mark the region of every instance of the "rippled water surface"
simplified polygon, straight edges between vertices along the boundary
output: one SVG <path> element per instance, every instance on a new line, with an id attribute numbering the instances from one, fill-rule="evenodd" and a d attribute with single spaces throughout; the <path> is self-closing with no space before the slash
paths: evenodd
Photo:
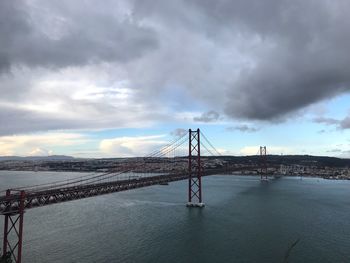
<path id="1" fill-rule="evenodd" d="M 202 209 L 196 208 L 186 208 L 187 186 L 186 181 L 172 183 L 168 186 L 155 186 L 27 210 L 25 214 L 24 241 L 24 263 L 53 262 L 161 262 L 283 262 L 288 249 L 296 240 L 300 240 L 290 252 L 289 262 L 350 262 L 350 181 L 333 181 L 318 179 L 283 178 L 261 183 L 257 177 L 227 176 L 212 176 L 203 178 L 203 195 L 206 207 Z M 0 171 L 0 190 L 10 187 L 34 184 L 82 176 L 76 173 L 10 172 Z M 3 217 L 0 216 L 0 227 L 3 228 Z M 0 235 L 2 241 L 2 229 Z"/>

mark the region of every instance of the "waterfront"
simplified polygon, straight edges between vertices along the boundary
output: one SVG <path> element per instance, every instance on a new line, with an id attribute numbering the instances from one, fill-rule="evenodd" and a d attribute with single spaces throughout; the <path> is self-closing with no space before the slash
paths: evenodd
<path id="1" fill-rule="evenodd" d="M 289 262 L 350 262 L 350 181 L 335 181 L 312 178 L 303 179 L 287 177 L 262 183 L 254 176 L 213 176 L 203 178 L 203 194 L 206 205 L 205 209 L 189 209 L 185 207 L 187 186 L 187 181 L 172 183 L 168 186 L 155 186 L 80 200 L 29 210 L 25 213 L 24 252 L 24 262 L 32 263 L 37 262 L 284 262 L 285 253 L 290 245 L 298 239 L 301 240 L 291 252 Z M 54 173 L 12 172 L 0 171 L 1 189 L 14 186 L 34 184 L 81 176 L 81 173 Z"/>

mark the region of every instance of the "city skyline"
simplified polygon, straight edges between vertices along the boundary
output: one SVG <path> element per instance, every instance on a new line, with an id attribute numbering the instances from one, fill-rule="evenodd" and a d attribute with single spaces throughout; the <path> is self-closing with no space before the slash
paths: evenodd
<path id="1" fill-rule="evenodd" d="M 77 4 L 71 1 L 1 1 L 0 6 L 0 156 L 16 155 L 21 156 L 71 155 L 77 157 L 112 157 L 143 156 L 189 129 L 201 128 L 223 155 L 248 155 L 257 153 L 259 145 L 266 145 L 270 154 L 299 154 L 322 155 L 350 158 L 350 63 L 348 27 L 350 22 L 347 13 L 350 3 L 346 1 L 302 1 L 290 3 L 276 0 L 267 1 L 263 7 L 259 1 L 251 1 L 249 5 L 242 1 L 132 1 L 125 0 L 97 5 L 92 0 Z"/>

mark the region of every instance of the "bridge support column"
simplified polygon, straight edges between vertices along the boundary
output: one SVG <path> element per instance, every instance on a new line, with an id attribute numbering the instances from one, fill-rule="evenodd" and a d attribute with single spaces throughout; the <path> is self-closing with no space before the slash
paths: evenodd
<path id="1" fill-rule="evenodd" d="M 3 215 L 5 216 L 4 225 L 3 249 L 2 257 L 6 258 L 10 258 L 16 263 L 21 263 L 22 255 L 23 228 L 24 218 L 24 207 L 25 191 L 20 191 L 18 203 L 18 211 L 12 211 L 4 212 Z M 7 189 L 6 193 L 6 197 L 11 197 L 11 191 Z M 10 208 L 10 203 L 8 203 L 8 208 Z"/>
<path id="2" fill-rule="evenodd" d="M 268 180 L 267 175 L 267 163 L 266 150 L 266 146 L 260 146 L 260 171 L 261 179 L 262 181 L 266 181 Z"/>
<path id="3" fill-rule="evenodd" d="M 187 207 L 204 207 L 204 203 L 202 201 L 202 187 L 201 183 L 202 169 L 201 165 L 200 146 L 200 129 L 194 130 L 189 129 L 189 146 L 188 167 L 189 173 L 188 196 L 188 200 Z"/>

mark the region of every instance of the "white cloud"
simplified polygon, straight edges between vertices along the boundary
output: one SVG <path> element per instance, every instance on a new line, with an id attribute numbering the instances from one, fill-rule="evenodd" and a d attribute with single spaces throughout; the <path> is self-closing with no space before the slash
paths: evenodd
<path id="1" fill-rule="evenodd" d="M 53 151 L 51 150 L 49 150 L 41 148 L 38 147 L 38 148 L 33 149 L 29 154 L 29 156 L 48 156 L 53 155 Z"/>
<path id="2" fill-rule="evenodd" d="M 224 156 L 229 155 L 237 155 L 237 152 L 234 151 L 229 149 L 220 148 L 216 148 L 219 153 Z"/>
<path id="3" fill-rule="evenodd" d="M 88 139 L 84 135 L 76 133 L 48 133 L 46 134 L 18 135 L 10 136 L 4 136 L 0 137 L 0 156 L 10 156 L 15 155 L 24 156 L 45 155 L 49 155 L 53 154 L 53 147 L 66 147 L 83 144 L 87 143 Z"/>
<path id="4" fill-rule="evenodd" d="M 159 149 L 163 146 L 169 142 L 165 139 L 165 135 L 156 135 L 154 136 L 148 136 L 126 137 L 122 137 L 110 139 L 105 139 L 101 141 L 99 147 L 101 152 L 107 156 L 122 157 L 128 157 L 145 156 L 155 150 Z"/>
<path id="5" fill-rule="evenodd" d="M 136 100 L 134 90 L 129 87 L 121 72 L 117 69 L 111 69 L 111 65 L 89 65 L 84 67 L 63 69 L 57 72 L 41 69 L 34 69 L 29 72 L 16 69 L 12 73 L 13 79 L 4 76 L 0 77 L 2 95 L 0 99 L 0 120 L 7 125 L 0 125 L 0 135 L 4 135 L 53 130 L 84 129 L 130 128 L 138 128 L 152 125 L 156 121 L 164 119 L 168 120 L 175 119 L 165 107 L 151 107 L 141 100 Z M 24 75 L 32 77 L 31 81 L 20 83 L 16 82 L 19 76 Z"/>

